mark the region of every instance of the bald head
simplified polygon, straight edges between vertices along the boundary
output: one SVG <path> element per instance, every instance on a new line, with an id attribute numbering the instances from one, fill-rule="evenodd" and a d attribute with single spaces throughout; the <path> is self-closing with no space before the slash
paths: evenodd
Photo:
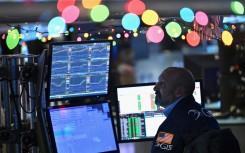
<path id="1" fill-rule="evenodd" d="M 185 89 L 185 94 L 192 94 L 195 88 L 195 80 L 193 75 L 189 70 L 185 68 L 175 67 L 169 67 L 163 71 L 160 77 L 162 76 L 164 77 L 172 83 L 172 86 L 173 88 L 182 87 Z"/>

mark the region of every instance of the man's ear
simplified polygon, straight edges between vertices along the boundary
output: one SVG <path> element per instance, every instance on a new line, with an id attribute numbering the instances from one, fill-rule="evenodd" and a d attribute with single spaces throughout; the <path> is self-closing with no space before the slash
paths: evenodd
<path id="1" fill-rule="evenodd" d="M 175 95 L 177 98 L 181 97 L 185 95 L 185 88 L 183 87 L 177 87 L 175 91 Z"/>

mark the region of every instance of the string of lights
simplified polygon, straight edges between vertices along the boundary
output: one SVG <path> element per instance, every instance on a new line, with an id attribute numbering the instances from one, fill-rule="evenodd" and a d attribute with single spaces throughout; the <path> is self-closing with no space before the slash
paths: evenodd
<path id="1" fill-rule="evenodd" d="M 122 34 L 128 34 L 123 37 L 127 39 L 130 35 L 130 34 L 135 37 L 137 37 L 136 33 L 146 33 L 146 32 L 150 26 L 144 25 L 135 30 L 126 30 L 121 26 L 110 25 L 106 26 L 100 26 L 100 27 L 88 30 L 82 30 L 81 26 L 76 29 L 72 26 L 67 30 L 66 31 L 59 34 L 60 36 L 77 35 L 82 36 L 86 39 L 92 38 L 95 36 L 104 35 L 108 35 L 108 38 L 113 39 L 113 37 L 117 39 L 121 38 Z M 161 27 L 167 26 L 166 25 L 170 22 L 176 22 L 180 24 L 182 28 L 182 31 L 187 33 L 192 30 L 196 32 L 200 35 L 202 35 L 210 40 L 215 39 L 220 41 L 222 40 L 220 36 L 222 31 L 226 30 L 231 32 L 232 34 L 235 30 L 239 30 L 237 26 L 233 24 L 232 25 L 224 24 L 223 27 L 225 28 L 220 28 L 218 32 L 207 33 L 203 30 L 197 29 L 193 23 L 187 23 L 178 18 L 163 18 L 165 19 L 160 19 L 157 25 Z M 20 25 L 8 25 L 11 32 L 15 29 L 22 32 L 18 32 L 20 33 L 20 39 L 21 41 L 23 37 L 28 37 L 29 34 L 35 34 L 37 38 L 38 39 L 42 41 L 43 35 L 49 35 L 49 31 L 41 31 L 44 29 L 39 29 L 39 23 L 36 23 L 36 26 L 33 27 L 33 29 L 28 28 L 28 29 L 24 28 Z M 210 31 L 214 30 L 215 26 L 214 23 L 209 23 L 209 25 L 207 26 L 202 26 L 202 28 L 207 27 Z M 237 44 L 242 44 L 245 42 L 234 42 Z M 185 39 L 184 35 L 183 33 L 181 39 Z M 2 39 L 6 38 L 5 37 L 3 33 Z M 52 37 L 48 39 L 49 41 Z"/>
<path id="2" fill-rule="evenodd" d="M 4 33 L 1 39 L 6 39 L 7 45 L 9 49 L 14 49 L 19 44 L 24 41 L 24 37 L 28 37 L 29 33 L 34 33 L 37 39 L 41 40 L 42 42 L 46 42 L 50 40 L 54 37 L 60 36 L 79 35 L 76 40 L 81 42 L 82 39 L 94 39 L 102 34 L 107 34 L 109 39 L 114 40 L 114 44 L 116 44 L 116 39 L 122 38 L 122 31 L 124 38 L 129 38 L 131 35 L 137 37 L 139 33 L 145 33 L 148 42 L 159 43 L 164 39 L 165 34 L 167 34 L 173 39 L 180 37 L 193 47 L 198 46 L 201 40 L 205 39 L 208 40 L 216 39 L 221 41 L 228 46 L 235 42 L 231 33 L 238 28 L 234 25 L 228 27 L 226 23 L 222 28 L 217 22 L 221 24 L 220 16 L 210 17 L 204 12 L 200 11 L 194 11 L 190 8 L 186 7 L 180 9 L 180 17 L 173 18 L 173 17 L 162 20 L 158 15 L 156 11 L 146 8 L 143 1 L 128 1 L 125 5 L 125 15 L 122 17 L 120 26 L 112 25 L 97 28 L 89 30 L 83 30 L 79 26 L 76 30 L 72 25 L 67 29 L 68 25 L 71 25 L 76 22 L 80 13 L 79 8 L 72 3 L 66 4 L 61 1 L 58 1 L 57 8 L 61 15 L 53 18 L 46 26 L 44 30 L 39 28 L 39 23 L 36 23 L 36 25 L 33 29 L 25 28 L 21 25 L 8 25 L 10 28 L 7 33 L 7 37 Z M 90 18 L 95 23 L 103 23 L 108 17 L 110 12 L 108 8 L 99 1 L 93 4 L 89 3 L 84 0 L 83 3 L 84 8 L 90 9 Z M 236 14 L 244 14 L 244 5 L 238 1 L 231 1 L 231 10 Z M 140 10 L 137 6 L 138 4 L 142 6 Z M 188 29 L 186 32 L 185 28 Z"/>

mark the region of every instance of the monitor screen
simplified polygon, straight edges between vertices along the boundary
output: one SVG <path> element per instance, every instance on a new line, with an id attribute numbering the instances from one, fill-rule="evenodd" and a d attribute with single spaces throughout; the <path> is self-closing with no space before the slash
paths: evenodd
<path id="1" fill-rule="evenodd" d="M 55 153 L 76 153 L 80 152 L 89 153 L 119 153 L 119 149 L 117 139 L 113 122 L 111 108 L 109 102 L 98 102 L 94 103 L 90 103 L 85 105 L 61 106 L 48 107 L 48 121 L 50 129 L 51 139 L 53 144 L 53 148 Z"/>
<path id="2" fill-rule="evenodd" d="M 204 108 L 204 103 L 203 88 L 202 79 L 196 79 L 195 82 L 195 88 L 193 94 L 194 97 L 196 102 L 197 102 L 203 106 Z"/>
<path id="3" fill-rule="evenodd" d="M 69 100 L 77 98 L 92 96 L 104 96 L 108 94 L 108 88 L 110 65 L 110 61 L 112 46 L 112 42 L 108 40 L 102 41 L 93 41 L 71 42 L 63 42 L 51 43 L 49 47 L 50 52 L 50 56 L 48 84 L 48 95 L 49 101 L 65 100 Z"/>
<path id="4" fill-rule="evenodd" d="M 156 133 L 159 126 L 166 118 L 162 111 L 165 108 L 155 105 L 155 92 L 153 89 L 156 83 L 142 83 L 140 84 L 122 85 L 116 87 L 117 99 L 117 119 L 118 137 L 120 142 L 143 141 L 152 140 Z M 201 79 L 196 81 L 196 88 L 193 94 L 194 97 L 198 103 L 202 104 L 202 92 Z"/>

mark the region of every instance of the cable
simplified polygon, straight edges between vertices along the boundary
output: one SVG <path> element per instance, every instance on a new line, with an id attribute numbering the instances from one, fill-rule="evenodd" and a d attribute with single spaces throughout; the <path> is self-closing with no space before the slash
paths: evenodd
<path id="1" fill-rule="evenodd" d="M 24 90 L 26 89 L 27 96 L 28 98 L 27 99 L 27 103 L 29 103 L 29 97 L 32 97 L 28 95 L 30 94 L 29 93 L 26 87 L 26 84 L 23 84 L 23 85 L 20 96 L 19 97 L 18 101 L 21 107 L 24 112 L 30 114 L 34 112 L 35 110 L 35 105 L 31 111 L 27 111 L 24 107 L 21 102 L 21 98 L 23 95 Z"/>
<path id="2" fill-rule="evenodd" d="M 16 98 L 14 91 L 13 86 L 11 81 L 9 81 L 10 91 L 11 92 L 11 96 L 13 99 L 14 103 L 14 107 L 16 111 L 17 120 L 19 129 L 21 129 L 18 131 L 22 131 L 22 126 L 20 113 L 18 109 L 18 104 L 15 98 Z"/>

